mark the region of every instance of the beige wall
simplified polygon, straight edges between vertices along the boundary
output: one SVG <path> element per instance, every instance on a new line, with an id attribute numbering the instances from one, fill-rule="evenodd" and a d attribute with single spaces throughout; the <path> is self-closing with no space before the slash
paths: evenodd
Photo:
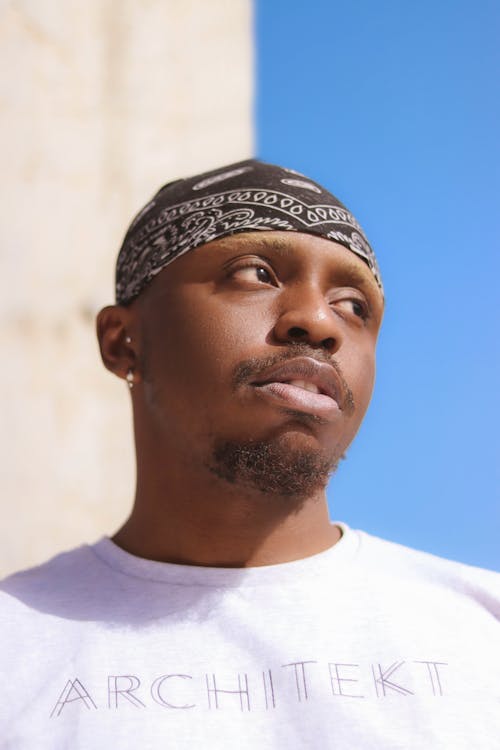
<path id="1" fill-rule="evenodd" d="M 100 364 L 94 333 L 95 311 L 113 300 L 113 263 L 125 229 L 133 214 L 161 184 L 170 179 L 252 155 L 252 63 L 251 0 L 15 0 L 0 3 L 0 49 L 2 178 L 0 284 L 2 366 L 0 376 L 0 418 L 2 543 L 0 547 L 0 575 L 38 562 L 57 551 L 113 531 L 129 511 L 133 495 L 134 476 L 130 414 L 126 386 L 107 373 Z"/>

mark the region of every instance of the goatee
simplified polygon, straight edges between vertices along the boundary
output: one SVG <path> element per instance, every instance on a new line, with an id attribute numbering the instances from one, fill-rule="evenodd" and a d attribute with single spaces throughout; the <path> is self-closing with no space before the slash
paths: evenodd
<path id="1" fill-rule="evenodd" d="M 324 489 L 330 476 L 337 468 L 341 455 L 333 455 L 327 456 L 318 451 L 292 449 L 280 440 L 241 443 L 220 440 L 216 443 L 209 468 L 214 474 L 230 483 L 255 489 L 265 496 L 271 495 L 284 500 L 288 508 L 298 510 L 305 500 Z"/>

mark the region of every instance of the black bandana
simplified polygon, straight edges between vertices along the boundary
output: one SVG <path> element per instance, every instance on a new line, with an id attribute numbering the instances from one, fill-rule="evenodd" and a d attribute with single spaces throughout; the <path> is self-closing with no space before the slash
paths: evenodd
<path id="1" fill-rule="evenodd" d="M 137 215 L 128 230 L 119 253 L 116 270 L 116 299 L 119 304 L 127 304 L 135 298 L 158 272 L 182 254 L 208 242 L 230 235 L 242 232 L 279 230 L 309 233 L 341 243 L 368 264 L 381 290 L 382 284 L 376 258 L 358 222 L 340 201 L 319 184 L 294 171 L 255 160 L 247 160 L 165 185 Z"/>

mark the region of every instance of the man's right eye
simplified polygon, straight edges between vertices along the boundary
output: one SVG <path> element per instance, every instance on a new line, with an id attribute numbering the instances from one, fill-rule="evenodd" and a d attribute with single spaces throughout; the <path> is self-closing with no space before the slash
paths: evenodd
<path id="1" fill-rule="evenodd" d="M 275 280 L 269 269 L 262 265 L 254 263 L 250 265 L 240 267 L 234 270 L 232 273 L 233 278 L 243 281 L 254 282 L 258 282 L 266 284 L 275 284 Z"/>

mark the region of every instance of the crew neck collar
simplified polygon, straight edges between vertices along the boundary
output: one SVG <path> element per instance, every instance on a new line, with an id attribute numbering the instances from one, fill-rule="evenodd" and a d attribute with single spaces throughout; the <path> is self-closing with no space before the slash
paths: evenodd
<path id="1" fill-rule="evenodd" d="M 103 537 L 90 548 L 99 559 L 114 570 L 125 575 L 154 582 L 178 585 L 195 585 L 221 587 L 236 587 L 242 585 L 266 585 L 285 582 L 289 580 L 295 581 L 300 577 L 313 577 L 326 572 L 330 575 L 353 559 L 359 546 L 359 538 L 357 533 L 341 522 L 333 522 L 342 530 L 342 536 L 336 544 L 323 551 L 308 557 L 288 562 L 254 567 L 234 568 L 195 566 L 161 562 L 138 557 L 127 552 L 117 545 L 108 537 Z"/>

